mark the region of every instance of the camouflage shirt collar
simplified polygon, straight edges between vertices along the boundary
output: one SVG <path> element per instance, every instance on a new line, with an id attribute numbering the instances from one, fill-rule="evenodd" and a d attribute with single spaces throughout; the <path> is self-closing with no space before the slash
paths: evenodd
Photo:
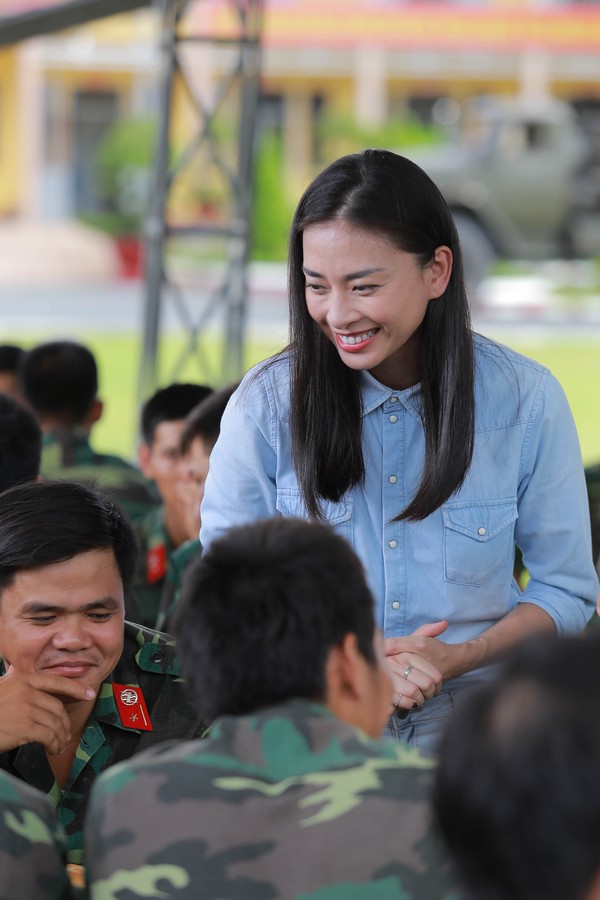
<path id="1" fill-rule="evenodd" d="M 196 764 L 208 766 L 218 763 L 220 768 L 228 768 L 251 778 L 273 782 L 302 777 L 308 772 L 327 772 L 333 769 L 362 765 L 367 758 L 387 761 L 386 765 L 397 766 L 398 762 L 418 768 L 428 768 L 434 763 L 422 756 L 418 750 L 395 741 L 375 740 L 360 729 L 340 720 L 324 705 L 300 699 L 295 699 L 245 716 L 223 716 L 215 721 L 206 739 L 202 741 L 195 759 Z"/>
<path id="2" fill-rule="evenodd" d="M 69 446 L 89 449 L 89 434 L 87 430 L 84 426 L 69 427 L 57 428 L 47 432 L 43 436 L 43 447 L 47 447 L 55 443 L 59 443 L 63 446 Z"/>

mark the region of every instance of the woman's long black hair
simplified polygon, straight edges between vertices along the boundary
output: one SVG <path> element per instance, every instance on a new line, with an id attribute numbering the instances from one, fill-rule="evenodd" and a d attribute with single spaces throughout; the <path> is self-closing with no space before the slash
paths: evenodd
<path id="1" fill-rule="evenodd" d="M 459 488 L 465 477 L 472 458 L 474 435 L 474 367 L 472 337 L 458 236 L 449 208 L 437 187 L 414 162 L 386 150 L 368 150 L 338 159 L 317 176 L 301 198 L 291 226 L 289 256 L 289 290 L 292 382 L 291 387 L 291 427 L 294 466 L 308 511 L 317 518 L 322 517 L 320 499 L 339 500 L 350 489 L 364 480 L 365 471 L 361 440 L 362 415 L 360 373 L 345 366 L 332 344 L 307 312 L 303 266 L 303 230 L 310 225 L 340 220 L 382 235 L 399 248 L 414 255 L 423 267 L 432 262 L 437 247 L 447 245 L 453 253 L 452 273 L 444 295 L 429 304 L 421 329 L 421 412 L 425 436 L 425 456 L 421 481 L 415 495 L 396 520 L 421 520 L 431 514 Z"/>

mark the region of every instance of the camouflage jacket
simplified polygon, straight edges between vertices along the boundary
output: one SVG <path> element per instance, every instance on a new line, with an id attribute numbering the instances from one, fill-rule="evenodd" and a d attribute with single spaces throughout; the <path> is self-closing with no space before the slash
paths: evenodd
<path id="1" fill-rule="evenodd" d="M 139 611 L 138 620 L 146 626 L 164 631 L 168 629 L 168 621 L 179 595 L 183 573 L 188 564 L 200 549 L 200 541 L 189 541 L 174 549 L 165 528 L 163 507 L 159 507 L 151 512 L 135 526 L 140 548 L 140 557 L 134 589 L 135 602 Z"/>
<path id="2" fill-rule="evenodd" d="M 45 796 L 3 773 L 0 774 L 0 900 L 66 900 L 70 900 L 72 894 L 66 870 L 65 847 L 63 834 L 56 820 L 56 810 Z"/>
<path id="3" fill-rule="evenodd" d="M 40 470 L 43 478 L 64 479 L 79 482 L 88 482 L 93 479 L 97 481 L 98 486 L 122 506 L 134 523 L 139 521 L 160 503 L 151 485 L 138 469 L 119 456 L 97 453 L 92 449 L 85 431 L 79 428 L 51 432 L 44 435 Z"/>
<path id="4" fill-rule="evenodd" d="M 168 561 L 168 566 L 156 621 L 156 628 L 162 631 L 170 631 L 171 618 L 177 603 L 180 597 L 184 573 L 189 565 L 202 551 L 200 540 L 189 540 L 172 552 Z"/>
<path id="5" fill-rule="evenodd" d="M 148 627 L 155 628 L 157 622 L 170 559 L 173 549 L 165 528 L 163 507 L 160 506 L 147 514 L 140 522 L 136 523 L 136 532 L 140 549 L 140 555 L 134 589 L 135 598 L 139 611 L 139 621 Z"/>
<path id="6" fill-rule="evenodd" d="M 49 795 L 58 809 L 58 818 L 67 835 L 69 862 L 81 864 L 83 853 L 83 821 L 91 787 L 98 774 L 112 764 L 125 760 L 142 750 L 166 740 L 199 737 L 205 730 L 188 698 L 184 682 L 179 676 L 179 663 L 175 656 L 174 642 L 166 636 L 125 622 L 125 644 L 123 654 L 112 674 L 102 685 L 94 708 L 81 739 L 71 770 L 67 789 L 62 793 L 49 766 L 44 748 L 38 744 L 30 744 L 0 754 L 0 768 Z M 135 727 L 141 716 L 138 706 L 131 707 L 133 722 L 122 721 L 129 709 L 121 703 L 121 713 L 114 695 L 112 683 L 139 689 L 143 695 L 153 730 L 141 730 Z"/>
<path id="7" fill-rule="evenodd" d="M 592 466 L 586 467 L 585 472 L 586 484 L 590 508 L 590 512 L 592 539 L 592 547 L 595 561 L 600 572 L 600 463 Z"/>
<path id="8" fill-rule="evenodd" d="M 247 717 L 217 719 L 205 741 L 155 749 L 107 773 L 95 784 L 86 824 L 86 849 L 91 900 L 154 897 L 177 900 L 265 900 L 276 898 L 315 900 L 458 900 L 459 896 L 431 830 L 429 804 L 433 762 L 399 742 L 375 741 L 340 721 L 320 705 L 297 700 Z"/>

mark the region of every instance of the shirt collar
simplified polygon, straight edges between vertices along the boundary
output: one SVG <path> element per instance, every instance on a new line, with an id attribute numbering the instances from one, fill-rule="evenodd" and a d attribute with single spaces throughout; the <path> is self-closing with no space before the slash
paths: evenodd
<path id="1" fill-rule="evenodd" d="M 395 391 L 379 382 L 369 371 L 364 370 L 360 373 L 360 379 L 363 403 L 363 417 L 393 398 L 397 398 L 394 403 L 400 402 L 414 417 L 420 418 L 420 408 L 421 388 L 420 383 L 403 390 Z"/>
<path id="2" fill-rule="evenodd" d="M 58 427 L 49 431 L 44 433 L 42 439 L 44 447 L 50 446 L 54 443 L 69 446 L 89 446 L 89 434 L 85 426 L 79 425 L 72 427 Z"/>

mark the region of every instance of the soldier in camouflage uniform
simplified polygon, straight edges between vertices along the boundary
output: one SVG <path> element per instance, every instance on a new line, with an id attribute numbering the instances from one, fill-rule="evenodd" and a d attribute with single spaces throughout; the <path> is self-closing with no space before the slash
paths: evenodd
<path id="1" fill-rule="evenodd" d="M 134 523 L 141 521 L 153 510 L 158 508 L 159 500 L 144 476 L 132 465 L 119 456 L 97 452 L 90 446 L 88 434 L 83 429 L 56 430 L 44 434 L 43 441 L 41 470 L 44 477 L 50 479 L 65 479 L 82 483 L 97 483 L 101 489 L 116 500 L 128 514 Z"/>
<path id="2" fill-rule="evenodd" d="M 135 592 L 140 612 L 139 622 L 150 627 L 159 627 L 159 610 L 168 606 L 171 589 L 168 577 L 173 555 L 188 539 L 185 526 L 179 484 L 181 479 L 180 458 L 180 440 L 186 417 L 193 408 L 212 393 L 212 389 L 202 385 L 176 383 L 156 391 L 143 405 L 141 419 L 142 442 L 139 449 L 139 462 L 144 475 L 153 481 L 162 501 L 162 505 L 148 514 L 136 527 L 141 549 L 140 564 L 136 580 Z"/>
<path id="3" fill-rule="evenodd" d="M 35 480 L 39 474 L 42 440 L 41 429 L 33 414 L 14 398 L 0 392 L 0 493 L 13 485 Z"/>
<path id="4" fill-rule="evenodd" d="M 590 511 L 592 550 L 598 576 L 600 577 L 600 463 L 585 468 L 585 475 Z M 600 632 L 600 595 L 599 593 L 597 607 L 586 627 L 586 631 Z"/>
<path id="5" fill-rule="evenodd" d="M 202 548 L 199 540 L 196 538 L 188 540 L 169 555 L 167 570 L 162 588 L 160 602 L 156 620 L 156 628 L 162 632 L 169 632 L 171 627 L 171 619 L 180 597 L 184 575 L 189 565 L 201 552 Z"/>
<path id="6" fill-rule="evenodd" d="M 4 773 L 0 773 L 0 900 L 71 900 L 72 894 L 66 868 L 64 837 L 56 820 L 56 812 L 52 804 L 43 795 Z"/>
<path id="7" fill-rule="evenodd" d="M 230 398 L 239 384 L 235 383 L 212 393 L 196 406 L 186 418 L 180 440 L 181 476 L 178 485 L 183 509 L 182 518 L 187 540 L 170 555 L 155 628 L 169 632 L 171 618 L 180 596 L 183 577 L 190 563 L 200 554 L 202 549 L 198 537 L 200 529 L 200 509 L 204 491 L 204 485 L 208 472 L 210 455 L 219 436 L 221 419 Z"/>
<path id="8" fill-rule="evenodd" d="M 173 556 L 177 549 L 172 544 L 164 524 L 164 510 L 162 504 L 148 513 L 136 526 L 136 533 L 140 549 L 140 553 L 134 588 L 135 600 L 139 621 L 150 627 L 161 629 L 159 612 L 162 602 L 167 603 L 163 598 L 170 590 L 168 576 L 172 564 Z"/>
<path id="9" fill-rule="evenodd" d="M 215 720 L 207 740 L 153 749 L 101 776 L 94 788 L 86 822 L 86 848 L 91 899 L 159 897 L 183 900 L 259 900 L 294 898 L 318 900 L 458 900 L 459 894 L 431 830 L 429 800 L 434 764 L 414 749 L 379 738 L 392 706 L 392 683 L 383 658 L 381 636 L 375 631 L 372 601 L 359 560 L 345 541 L 326 525 L 279 518 L 234 529 L 190 565 L 174 623 L 185 675 L 202 716 Z"/>
<path id="10" fill-rule="evenodd" d="M 600 462 L 594 465 L 586 467 L 585 471 L 586 485 L 589 499 L 592 537 L 592 549 L 598 572 L 600 575 Z"/>
<path id="11" fill-rule="evenodd" d="M 6 344 L 0 346 L 0 393 L 22 401 L 19 379 L 19 368 L 26 351 L 18 345 Z"/>
<path id="12" fill-rule="evenodd" d="M 91 430 L 102 414 L 103 404 L 97 396 L 98 382 L 96 362 L 91 352 L 85 346 L 69 341 L 58 341 L 39 345 L 27 353 L 21 372 L 22 389 L 25 397 L 40 422 L 44 434 L 41 467 L 41 473 L 45 478 L 87 482 L 95 480 L 103 490 L 122 506 L 134 522 L 140 520 L 159 504 L 158 498 L 140 471 L 119 456 L 99 453 L 92 448 L 89 438 Z"/>
<path id="13" fill-rule="evenodd" d="M 92 783 L 105 768 L 165 740 L 199 737 L 205 731 L 181 679 L 172 641 L 159 633 L 123 621 L 124 595 L 137 567 L 135 536 L 128 520 L 112 502 L 86 487 L 71 483 L 40 482 L 14 488 L 0 495 L 0 658 L 0 768 L 46 793 L 58 809 L 58 818 L 67 835 L 69 862 L 82 863 L 84 815 Z"/>

